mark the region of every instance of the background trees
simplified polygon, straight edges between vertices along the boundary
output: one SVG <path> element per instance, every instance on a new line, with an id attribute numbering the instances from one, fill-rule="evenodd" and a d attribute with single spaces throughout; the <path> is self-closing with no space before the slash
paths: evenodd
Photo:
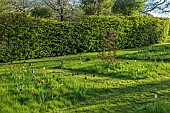
<path id="1" fill-rule="evenodd" d="M 145 0 L 114 0 L 114 6 L 112 8 L 112 12 L 115 14 L 130 15 L 136 14 L 141 11 L 143 10 L 144 6 Z"/>
<path id="2" fill-rule="evenodd" d="M 51 12 L 50 8 L 44 7 L 35 7 L 35 8 L 31 10 L 31 15 L 35 17 L 49 18 L 52 16 L 52 10 Z"/>
<path id="3" fill-rule="evenodd" d="M 80 17 L 84 15 L 115 15 L 119 14 L 123 15 L 127 15 L 148 14 L 152 14 L 156 12 L 157 13 L 164 15 L 166 14 L 170 16 L 170 0 L 0 0 L 0 12 L 6 11 L 7 12 L 13 11 L 14 12 L 25 12 L 32 15 L 32 16 L 49 18 L 51 14 L 53 19 L 61 20 L 62 21 L 71 19 L 75 17 Z"/>
<path id="4" fill-rule="evenodd" d="M 106 11 L 109 11 L 109 8 L 110 10 L 113 5 L 113 2 L 110 0 L 80 0 L 81 6 L 81 7 L 87 16 L 88 15 L 99 15 L 104 14 L 104 11 L 106 14 Z"/>

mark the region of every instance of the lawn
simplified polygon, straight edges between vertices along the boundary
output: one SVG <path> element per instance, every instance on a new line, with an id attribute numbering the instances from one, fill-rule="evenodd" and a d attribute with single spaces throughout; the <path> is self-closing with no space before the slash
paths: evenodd
<path id="1" fill-rule="evenodd" d="M 0 63 L 0 113 L 15 113 L 22 112 L 20 113 L 31 112 L 60 112 L 58 113 L 65 112 L 95 112 L 130 113 L 134 112 L 149 113 L 168 113 L 170 110 L 170 43 L 165 43 L 163 44 L 159 44 L 146 47 L 121 50 L 117 50 L 117 57 L 116 62 L 113 58 L 113 52 L 110 57 L 107 52 L 102 55 L 97 52 L 86 53 L 71 55 L 56 57 L 52 57 L 36 59 L 30 59 L 23 63 L 23 61 L 14 61 L 13 64 Z"/>

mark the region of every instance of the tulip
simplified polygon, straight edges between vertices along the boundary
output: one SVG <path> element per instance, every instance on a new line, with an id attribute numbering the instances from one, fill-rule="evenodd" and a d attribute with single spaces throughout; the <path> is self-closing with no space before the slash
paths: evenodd
<path id="1" fill-rule="evenodd" d="M 31 94 L 34 95 L 35 93 L 34 94 L 33 90 Z"/>
<path id="2" fill-rule="evenodd" d="M 45 67 L 42 68 L 45 70 Z"/>
<path id="3" fill-rule="evenodd" d="M 56 78 L 56 81 L 59 81 L 59 78 Z"/>
<path id="4" fill-rule="evenodd" d="M 44 80 L 41 80 L 41 83 L 44 84 Z"/>
<path id="5" fill-rule="evenodd" d="M 18 76 L 18 80 L 19 79 L 22 77 Z"/>

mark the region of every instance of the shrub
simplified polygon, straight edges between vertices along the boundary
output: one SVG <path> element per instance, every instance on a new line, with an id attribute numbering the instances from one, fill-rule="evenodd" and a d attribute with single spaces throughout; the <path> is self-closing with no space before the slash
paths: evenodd
<path id="1" fill-rule="evenodd" d="M 107 16 L 94 16 L 78 19 L 71 22 L 59 22 L 52 20 L 43 19 L 30 17 L 22 13 L 2 13 L 0 16 L 0 46 L 1 44 L 0 53 L 1 51 L 0 57 L 0 61 L 8 61 L 31 58 L 50 56 L 55 56 L 60 55 L 77 53 L 89 51 L 107 50 L 107 45 L 105 40 L 107 40 L 107 32 L 110 28 L 115 30 L 116 34 L 118 34 L 116 41 L 116 45 L 119 49 L 124 48 L 128 48 L 145 46 L 163 41 L 168 33 L 168 19 L 163 19 L 144 16 L 115 17 Z"/>

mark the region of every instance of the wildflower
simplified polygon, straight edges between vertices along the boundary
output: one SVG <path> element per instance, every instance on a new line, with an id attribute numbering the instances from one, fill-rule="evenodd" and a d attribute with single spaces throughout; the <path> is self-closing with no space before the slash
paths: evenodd
<path id="1" fill-rule="evenodd" d="M 156 100 L 157 96 L 155 93 L 155 98 Z"/>
<path id="2" fill-rule="evenodd" d="M 31 94 L 34 95 L 35 93 L 34 94 L 33 90 Z"/>
<path id="3" fill-rule="evenodd" d="M 120 65 L 120 62 L 117 62 L 118 65 Z"/>
<path id="4" fill-rule="evenodd" d="M 22 66 L 22 70 L 23 69 L 26 67 Z"/>
<path id="5" fill-rule="evenodd" d="M 59 81 L 59 78 L 56 78 L 56 81 Z"/>
<path id="6" fill-rule="evenodd" d="M 54 91 L 54 88 L 51 88 L 52 91 Z"/>
<path id="7" fill-rule="evenodd" d="M 16 64 L 14 64 L 14 67 L 16 67 Z"/>
<path id="8" fill-rule="evenodd" d="M 18 80 L 19 79 L 22 77 L 18 76 Z"/>
<path id="9" fill-rule="evenodd" d="M 136 63 L 136 60 L 135 61 Z"/>
<path id="10" fill-rule="evenodd" d="M 103 59 L 105 57 L 104 53 L 102 53 L 101 56 Z"/>
<path id="11" fill-rule="evenodd" d="M 47 68 L 43 67 L 44 70 Z"/>
<path id="12" fill-rule="evenodd" d="M 8 64 L 6 64 L 6 67 L 8 67 Z"/>
<path id="13" fill-rule="evenodd" d="M 41 80 L 41 83 L 44 84 L 44 80 Z"/>

